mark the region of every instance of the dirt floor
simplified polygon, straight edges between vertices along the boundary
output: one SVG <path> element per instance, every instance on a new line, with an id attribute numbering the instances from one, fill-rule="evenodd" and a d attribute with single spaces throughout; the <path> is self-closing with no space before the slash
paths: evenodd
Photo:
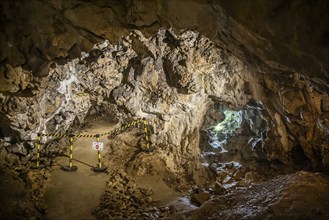
<path id="1" fill-rule="evenodd" d="M 307 172 L 303 171 L 279 174 L 270 167 L 263 167 L 264 171 L 244 166 L 234 161 L 218 162 L 207 167 L 213 173 L 212 182 L 205 186 L 198 186 L 192 181 L 184 180 L 184 175 L 168 172 L 159 156 L 159 152 L 145 152 L 140 149 L 144 135 L 142 128 L 133 127 L 120 134 L 102 138 L 100 141 L 104 142 L 104 150 L 102 154 L 103 163 L 107 168 L 107 173 L 96 173 L 91 170 L 98 162 L 97 152 L 91 149 L 92 138 L 79 138 L 74 143 L 74 163 L 79 169 L 75 172 L 66 172 L 60 169 L 62 165 L 67 166 L 69 162 L 68 156 L 59 156 L 44 170 L 30 170 L 23 166 L 15 171 L 8 169 L 0 171 L 0 203 L 1 219 L 26 219 L 71 220 L 119 220 L 134 219 L 138 220 L 153 219 L 193 220 L 204 219 L 323 219 L 329 219 L 329 176 L 323 173 Z M 101 120 L 97 120 L 88 123 L 83 134 L 94 134 L 107 132 L 119 126 Z M 263 175 L 264 172 L 272 175 Z"/>
<path id="2" fill-rule="evenodd" d="M 98 159 L 97 151 L 92 150 L 92 141 L 96 141 L 91 138 L 79 138 L 74 142 L 73 149 L 73 156 L 74 158 L 73 165 L 78 166 L 78 170 L 75 172 L 68 172 L 61 170 L 61 166 L 67 166 L 69 162 L 68 157 L 58 157 L 55 162 L 55 164 L 50 171 L 50 180 L 45 192 L 45 199 L 48 209 L 46 217 L 51 220 L 70 220 L 75 219 L 88 220 L 97 219 L 92 215 L 92 211 L 98 206 L 100 197 L 105 190 L 106 181 L 108 180 L 108 175 L 105 173 L 97 173 L 92 171 L 91 168 L 97 165 Z M 81 134 L 92 134 L 103 133 L 112 129 L 112 125 L 104 122 L 105 121 L 98 121 L 91 124 L 92 128 Z M 105 146 L 109 140 L 106 138 L 103 138 L 99 141 L 103 141 Z"/>
<path id="3" fill-rule="evenodd" d="M 91 170 L 92 167 L 97 165 L 97 152 L 91 149 L 91 142 L 96 140 L 89 138 L 80 138 L 75 141 L 73 146 L 74 158 L 73 164 L 79 168 L 76 172 L 66 172 L 60 169 L 62 165 L 67 166 L 69 162 L 68 156 L 61 156 L 56 158 L 50 171 L 50 175 L 45 191 L 45 200 L 47 208 L 46 218 L 50 220 L 73 220 L 77 219 L 86 220 L 91 220 L 96 219 L 94 210 L 103 202 L 102 195 L 109 190 L 107 184 L 112 177 L 117 173 L 125 173 L 125 170 L 135 170 L 126 174 L 134 183 L 136 187 L 145 189 L 152 192 L 152 205 L 158 207 L 164 207 L 171 204 L 175 204 L 176 211 L 193 209 L 197 207 L 190 204 L 188 198 L 172 189 L 164 182 L 164 171 L 156 174 L 141 171 L 147 162 L 142 160 L 150 156 L 152 159 L 152 154 L 140 152 L 137 146 L 140 138 L 143 137 L 138 128 L 134 128 L 111 138 L 104 137 L 99 141 L 104 142 L 104 151 L 102 151 L 102 157 L 104 165 L 108 167 L 107 173 L 96 173 Z M 103 120 L 97 120 L 87 124 L 87 128 L 83 134 L 94 134 L 107 132 L 115 128 L 115 125 L 110 124 Z M 122 198 L 115 201 L 116 207 L 121 202 Z M 133 168 L 135 163 L 137 163 L 137 168 Z M 122 190 L 115 187 L 115 191 Z M 123 210 L 117 210 L 117 212 L 123 212 Z M 160 168 L 153 168 L 158 170 Z"/>

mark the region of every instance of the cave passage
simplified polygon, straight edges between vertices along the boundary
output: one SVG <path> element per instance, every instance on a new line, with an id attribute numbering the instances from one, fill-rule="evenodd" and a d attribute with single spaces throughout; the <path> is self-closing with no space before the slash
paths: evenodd
<path id="1" fill-rule="evenodd" d="M 328 1 L 322 0 L 266 0 L 234 0 L 228 1 L 188 0 L 145 1 L 139 0 L 120 1 L 50 0 L 1 0 L 0 5 L 0 180 L 0 220 L 60 220 L 64 219 L 131 220 L 146 220 L 169 219 L 175 220 L 226 219 L 329 219 L 329 92 Z M 104 144 L 101 152 L 92 143 L 99 140 Z"/>

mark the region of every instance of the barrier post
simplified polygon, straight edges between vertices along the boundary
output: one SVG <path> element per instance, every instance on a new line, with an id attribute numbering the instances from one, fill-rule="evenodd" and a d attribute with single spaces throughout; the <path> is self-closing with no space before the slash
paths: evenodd
<path id="1" fill-rule="evenodd" d="M 144 135 L 145 141 L 146 145 L 145 143 L 145 148 L 142 148 L 143 151 L 150 152 L 154 150 L 154 149 L 150 147 L 149 133 L 147 127 L 147 122 L 146 118 L 143 118 L 142 120 L 144 127 Z"/>
<path id="2" fill-rule="evenodd" d="M 73 172 L 78 170 L 78 167 L 73 165 L 73 141 L 74 143 L 73 139 L 74 135 L 72 134 L 70 134 L 69 137 L 70 148 L 69 161 L 69 166 L 62 166 L 62 170 L 66 171 Z"/>
<path id="3" fill-rule="evenodd" d="M 41 164 L 40 163 L 40 156 L 41 136 L 42 136 L 41 133 L 36 134 L 38 135 L 37 142 L 37 152 L 36 165 L 32 166 L 31 165 L 31 169 L 41 169 L 45 168 L 45 165 Z"/>
<path id="4" fill-rule="evenodd" d="M 92 168 L 93 171 L 96 172 L 102 172 L 106 171 L 107 168 L 106 167 L 102 165 L 101 158 L 100 149 L 97 150 L 98 158 L 98 162 L 97 166 Z M 95 137 L 96 137 L 96 141 L 99 142 L 100 138 L 100 134 L 96 134 Z"/>

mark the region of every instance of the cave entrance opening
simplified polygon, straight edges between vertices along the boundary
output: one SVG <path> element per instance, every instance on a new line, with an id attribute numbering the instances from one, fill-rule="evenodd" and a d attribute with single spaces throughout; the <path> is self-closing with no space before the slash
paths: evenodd
<path id="1" fill-rule="evenodd" d="M 233 175 L 233 172 L 245 165 L 249 165 L 264 157 L 264 152 L 263 147 L 266 137 L 268 129 L 268 125 L 263 116 L 263 106 L 261 102 L 255 101 L 251 101 L 246 105 L 239 108 L 233 108 L 217 100 L 212 100 L 207 112 L 204 117 L 204 121 L 200 133 L 200 139 L 201 161 L 203 165 L 207 166 L 212 170 L 216 172 L 229 164 L 230 167 L 235 167 L 229 174 Z"/>

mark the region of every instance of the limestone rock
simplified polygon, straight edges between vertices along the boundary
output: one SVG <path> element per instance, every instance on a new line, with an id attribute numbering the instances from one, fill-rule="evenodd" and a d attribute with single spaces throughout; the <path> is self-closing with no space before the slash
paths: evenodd
<path id="1" fill-rule="evenodd" d="M 106 190 L 104 194 L 101 199 L 101 202 L 98 208 L 94 210 L 94 214 L 97 218 L 122 219 L 143 216 L 143 219 L 156 219 L 160 216 L 169 216 L 169 209 L 160 209 L 156 207 L 151 197 L 152 191 L 149 189 L 138 187 L 134 181 L 123 171 L 117 171 L 112 174 L 110 180 L 108 181 Z"/>
<path id="2" fill-rule="evenodd" d="M 191 197 L 191 202 L 197 204 L 195 205 L 201 206 L 204 202 L 208 201 L 211 197 L 211 195 L 209 193 L 203 192 L 202 193 L 196 194 Z"/>
<path id="3" fill-rule="evenodd" d="M 16 154 L 26 156 L 27 152 L 27 150 L 24 146 L 23 144 L 15 144 L 13 145 L 7 146 L 6 148 L 9 153 L 13 153 Z"/>
<path id="4" fill-rule="evenodd" d="M 298 114 L 297 109 L 305 105 L 306 104 L 302 91 L 298 90 L 294 89 L 296 90 L 288 89 L 290 90 L 285 90 L 281 92 L 280 96 L 283 107 L 287 112 L 291 114 L 296 115 Z"/>
<path id="5" fill-rule="evenodd" d="M 19 156 L 14 154 L 9 153 L 9 155 L 8 153 L 5 157 L 5 160 L 7 163 L 8 164 L 11 166 L 14 166 L 12 165 L 16 166 L 21 164 L 21 162 Z"/>
<path id="6" fill-rule="evenodd" d="M 221 195 L 225 193 L 226 191 L 225 187 L 220 183 L 218 182 L 216 182 L 214 188 L 216 195 Z"/>
<path id="7" fill-rule="evenodd" d="M 7 150 L 6 152 L 5 146 L 4 148 L 0 142 L 0 166 L 2 166 L 5 161 L 6 156 L 7 154 Z"/>
<path id="8" fill-rule="evenodd" d="M 325 219 L 329 217 L 329 213 L 327 209 L 328 205 L 328 190 L 329 186 L 326 176 L 319 173 L 301 172 L 278 176 L 272 179 L 249 188 L 237 190 L 227 195 L 219 195 L 206 203 L 198 209 L 183 213 L 180 217 L 188 219 L 221 218 L 231 218 L 235 219 L 244 216 L 248 216 L 253 219 L 275 219 L 279 218 L 283 219 L 290 218 L 300 219 L 307 218 L 311 219 L 316 218 Z M 179 219 L 174 216 L 173 219 Z"/>
<path id="9" fill-rule="evenodd" d="M 195 160 L 208 145 L 204 143 L 200 149 L 200 141 L 210 141 L 200 135 L 200 131 L 208 124 L 220 119 L 218 112 L 209 113 L 216 103 L 224 103 L 228 107 L 237 109 L 247 107 L 253 110 L 244 120 L 250 128 L 243 130 L 254 136 L 245 144 L 250 149 L 244 151 L 243 155 L 249 155 L 249 159 L 266 159 L 270 161 L 278 160 L 289 165 L 293 160 L 291 153 L 298 142 L 313 167 L 324 168 L 324 164 L 321 163 L 322 155 L 319 143 L 326 141 L 326 130 L 325 113 L 322 109 L 325 92 L 326 84 L 306 78 L 302 79 L 295 73 L 278 79 L 268 68 L 269 74 L 260 76 L 254 67 L 247 66 L 242 60 L 221 47 L 216 47 L 209 39 L 197 32 L 188 30 L 177 33 L 172 29 L 160 29 L 152 38 L 145 37 L 140 31 L 135 30 L 130 35 L 122 37 L 122 42 L 118 45 L 112 44 L 107 40 L 94 46 L 90 53 L 82 53 L 80 58 L 61 64 L 55 64 L 51 66 L 48 77 L 37 77 L 29 76 L 34 83 L 30 90 L 30 95 L 16 96 L 1 94 L 0 110 L 1 114 L 0 120 L 9 127 L 2 130 L 18 142 L 36 140 L 36 133 L 65 133 L 74 124 L 82 124 L 90 109 L 97 109 L 98 113 L 122 122 L 133 117 L 138 118 L 145 117 L 152 122 L 157 137 L 150 136 L 153 146 L 163 146 L 157 153 L 169 170 L 182 170 L 182 165 Z M 237 139 L 233 139 L 229 146 L 234 146 Z M 305 101 L 312 97 L 317 97 L 311 102 Z M 255 105 L 251 105 L 252 99 L 256 99 Z M 23 86 L 28 90 L 28 84 Z"/>

